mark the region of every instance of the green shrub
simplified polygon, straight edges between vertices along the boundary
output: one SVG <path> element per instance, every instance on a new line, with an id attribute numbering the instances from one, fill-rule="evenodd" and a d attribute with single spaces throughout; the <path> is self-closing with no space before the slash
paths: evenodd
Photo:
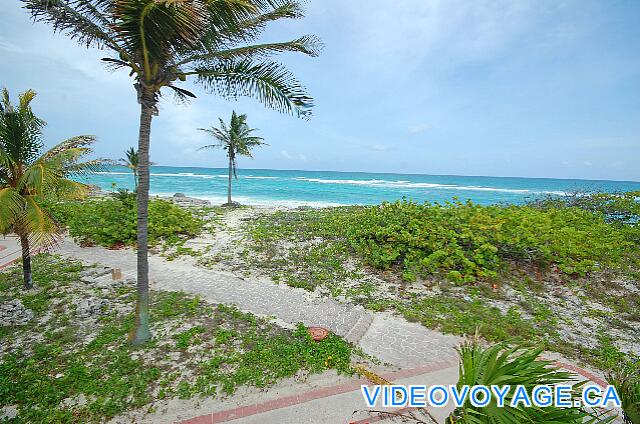
<path id="1" fill-rule="evenodd" d="M 68 226 L 69 232 L 72 237 L 83 243 L 96 244 L 109 247 L 117 245 L 135 245 L 137 233 L 137 207 L 134 195 L 129 193 L 122 193 L 110 198 L 85 200 L 81 202 L 68 202 L 52 204 L 50 208 L 55 218 L 60 224 Z M 175 205 L 170 202 L 158 199 L 152 199 L 149 204 L 149 223 L 148 230 L 149 244 L 154 245 L 161 241 L 171 244 L 176 244 L 185 238 L 197 236 L 202 230 L 204 222 L 189 211 Z"/>
<path id="2" fill-rule="evenodd" d="M 630 192 L 604 193 L 582 193 L 578 192 L 563 196 L 551 196 L 530 202 L 530 206 L 546 209 L 564 207 L 575 207 L 596 213 L 602 213 L 609 222 L 614 222 L 638 226 L 640 223 L 640 191 L 634 191 Z"/>
<path id="3" fill-rule="evenodd" d="M 575 207 L 541 209 L 528 206 L 482 206 L 471 203 L 419 204 L 403 201 L 364 209 L 356 219 L 350 220 L 347 235 L 352 246 L 371 265 L 385 270 L 397 264 L 402 267 L 404 278 L 410 280 L 418 276 L 441 274 L 456 282 L 467 282 L 495 277 L 505 264 L 514 263 L 534 265 L 547 269 L 554 265 L 563 274 L 583 276 L 587 273 L 605 268 L 620 268 L 639 261 L 633 253 L 636 247 L 632 226 L 609 224 L 601 213 L 588 211 Z"/>

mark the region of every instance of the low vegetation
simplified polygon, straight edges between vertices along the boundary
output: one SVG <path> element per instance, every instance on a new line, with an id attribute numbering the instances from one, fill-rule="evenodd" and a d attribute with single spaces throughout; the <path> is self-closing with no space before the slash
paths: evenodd
<path id="1" fill-rule="evenodd" d="M 252 239 L 239 254 L 248 263 L 268 272 L 277 281 L 359 303 L 372 310 L 392 310 L 429 327 L 456 334 L 473 334 L 478 326 L 481 336 L 491 341 L 543 342 L 549 349 L 582 359 L 605 370 L 640 349 L 640 288 L 637 284 L 640 266 L 638 211 L 638 192 L 618 195 L 600 195 L 572 200 L 551 199 L 520 206 L 507 205 L 482 206 L 471 203 L 419 204 L 405 201 L 374 206 L 282 211 L 263 215 L 247 226 Z"/>
<path id="2" fill-rule="evenodd" d="M 69 234 L 80 243 L 86 245 L 99 245 L 107 247 L 132 246 L 136 244 L 137 207 L 134 193 L 122 191 L 112 197 L 90 199 L 74 202 L 63 202 L 53 203 L 49 206 L 57 222 L 68 227 Z M 175 205 L 171 202 L 159 199 L 152 199 L 149 204 L 149 242 L 152 247 L 161 243 L 171 245 L 181 245 L 186 239 L 200 235 L 205 225 L 204 220 L 192 211 Z"/>
<path id="3" fill-rule="evenodd" d="M 87 283 L 82 280 L 83 267 L 77 263 L 57 259 L 47 255 L 39 255 L 34 268 L 35 291 L 26 293 L 20 290 L 20 274 L 17 266 L 0 274 L 0 302 L 18 299 L 35 314 L 27 325 L 0 327 L 0 407 L 17 407 L 17 416 L 8 422 L 17 423 L 100 422 L 131 410 L 153 411 L 162 401 L 172 398 L 212 397 L 227 396 L 243 385 L 265 387 L 283 378 L 334 369 L 342 373 L 351 373 L 350 362 L 352 347 L 334 335 L 315 343 L 301 324 L 295 331 L 286 330 L 268 321 L 223 305 L 214 305 L 180 292 L 152 292 L 151 322 L 154 338 L 142 347 L 132 347 L 126 340 L 134 325 L 133 311 L 135 288 L 131 281 L 107 286 Z M 90 298 L 104 300 L 98 312 L 88 317 L 78 316 L 78 301 Z"/>

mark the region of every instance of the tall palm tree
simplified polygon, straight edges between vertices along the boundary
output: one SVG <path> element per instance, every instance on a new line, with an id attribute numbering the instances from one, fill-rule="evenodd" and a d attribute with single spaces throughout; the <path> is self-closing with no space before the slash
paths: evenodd
<path id="1" fill-rule="evenodd" d="M 237 180 L 237 161 L 236 159 L 238 155 L 252 157 L 251 150 L 255 147 L 266 145 L 261 137 L 253 136 L 252 133 L 257 130 L 249 127 L 246 122 L 247 114 L 238 115 L 233 110 L 229 126 L 219 117 L 220 128 L 213 127 L 209 129 L 199 128 L 199 130 L 204 131 L 208 133 L 217 139 L 217 143 L 204 146 L 201 149 L 221 148 L 226 150 L 228 159 L 228 187 L 227 206 L 233 206 L 232 197 L 232 178 L 234 175 Z"/>
<path id="2" fill-rule="evenodd" d="M 90 146 L 95 140 L 93 136 L 84 135 L 71 138 L 43 152 L 42 132 L 45 122 L 34 115 L 30 105 L 36 94 L 32 89 L 22 93 L 17 104 L 12 106 L 7 89 L 3 89 L 0 101 L 0 233 L 5 234 L 15 232 L 20 238 L 22 252 L 24 284 L 25 289 L 32 289 L 31 266 L 31 255 L 35 248 L 44 247 L 54 244 L 60 235 L 60 228 L 48 213 L 43 204 L 44 200 L 52 195 L 63 196 L 72 196 L 85 193 L 87 186 L 67 178 L 96 168 L 101 161 L 79 161 L 91 151 Z"/>
<path id="3" fill-rule="evenodd" d="M 315 36 L 305 36 L 288 42 L 253 44 L 271 21 L 282 19 L 304 17 L 298 0 L 22 0 L 34 19 L 51 24 L 56 31 L 65 33 L 83 45 L 106 49 L 112 56 L 102 59 L 114 69 L 127 69 L 134 80 L 134 86 L 140 106 L 140 119 L 138 149 L 139 159 L 137 247 L 137 274 L 138 296 L 136 308 L 136 326 L 130 340 L 136 345 L 149 339 L 148 245 L 147 238 L 149 187 L 149 145 L 152 117 L 158 114 L 157 104 L 162 88 L 171 89 L 179 99 L 183 100 L 196 95 L 176 85 L 190 77 L 210 91 L 227 97 L 248 96 L 256 97 L 268 107 L 303 117 L 308 116 L 313 102 L 305 90 L 286 68 L 271 58 L 277 52 L 298 52 L 316 57 L 319 43 Z"/>
<path id="4" fill-rule="evenodd" d="M 125 151 L 125 158 L 121 158 L 119 161 L 122 165 L 128 168 L 132 171 L 134 178 L 134 188 L 137 192 L 138 182 L 138 168 L 139 164 L 138 153 L 133 147 L 131 147 Z"/>

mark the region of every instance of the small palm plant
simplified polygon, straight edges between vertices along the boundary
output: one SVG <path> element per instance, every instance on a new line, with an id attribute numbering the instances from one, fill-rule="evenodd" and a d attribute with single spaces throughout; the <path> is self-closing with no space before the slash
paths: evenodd
<path id="1" fill-rule="evenodd" d="M 459 348 L 460 358 L 458 389 L 461 390 L 463 385 L 492 385 L 505 386 L 509 385 L 513 388 L 523 384 L 530 398 L 534 387 L 540 385 L 571 384 L 571 374 L 553 366 L 551 361 L 537 359 L 544 349 L 509 347 L 503 343 L 484 348 L 475 340 L 464 344 Z M 551 406 L 542 408 L 537 406 L 525 407 L 520 404 L 516 407 L 510 407 L 515 392 L 511 389 L 506 396 L 504 407 L 497 407 L 495 397 L 486 407 L 477 407 L 472 405 L 469 400 L 461 407 L 456 409 L 447 419 L 447 423 L 473 424 L 488 423 L 563 423 L 569 424 L 604 423 L 612 421 L 615 417 L 601 418 L 595 414 L 578 407 L 563 408 Z M 574 390 L 585 382 L 573 385 Z"/>
<path id="2" fill-rule="evenodd" d="M 12 105 L 7 89 L 3 89 L 0 104 L 0 233 L 7 234 L 13 232 L 19 236 L 21 242 L 24 283 L 25 290 L 33 287 L 31 275 L 31 255 L 36 248 L 45 248 L 54 245 L 61 233 L 61 229 L 47 212 L 44 201 L 52 196 L 61 197 L 73 197 L 86 193 L 87 186 L 69 179 L 70 176 L 79 175 L 97 168 L 101 161 L 80 162 L 82 158 L 91 152 L 90 146 L 95 140 L 93 136 L 84 135 L 71 138 L 45 151 L 41 132 L 46 123 L 33 114 L 30 104 L 36 94 L 32 89 L 22 93 L 16 105 Z"/>
<path id="3" fill-rule="evenodd" d="M 252 157 L 251 150 L 255 147 L 266 145 L 261 137 L 251 135 L 256 129 L 249 127 L 246 122 L 247 114 L 238 115 L 233 110 L 229 126 L 219 117 L 220 128 L 213 127 L 209 129 L 200 128 L 199 130 L 207 132 L 217 140 L 217 144 L 205 145 L 201 149 L 221 148 L 226 150 L 228 159 L 228 179 L 227 202 L 224 206 L 233 206 L 232 197 L 232 177 L 237 178 L 237 155 Z"/>
<path id="4" fill-rule="evenodd" d="M 623 411 L 623 417 L 625 424 L 640 424 L 640 363 L 636 363 L 624 366 L 608 374 L 607 377 L 608 382 L 615 387 L 620 397 Z"/>
<path id="5" fill-rule="evenodd" d="M 138 157 L 138 151 L 131 147 L 125 151 L 125 158 L 122 158 L 119 160 L 120 164 L 128 168 L 132 171 L 134 178 L 134 188 L 137 192 L 138 180 L 138 166 L 139 162 Z"/>

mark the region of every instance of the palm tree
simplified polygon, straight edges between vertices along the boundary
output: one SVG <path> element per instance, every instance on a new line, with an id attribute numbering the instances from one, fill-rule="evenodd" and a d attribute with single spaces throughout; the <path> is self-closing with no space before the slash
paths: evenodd
<path id="1" fill-rule="evenodd" d="M 128 168 L 132 171 L 134 178 L 134 189 L 137 193 L 138 181 L 138 167 L 139 165 L 138 152 L 132 147 L 125 151 L 125 158 L 121 158 L 119 161 L 122 165 Z"/>
<path id="2" fill-rule="evenodd" d="M 261 137 L 250 135 L 256 130 L 249 127 L 246 122 L 247 117 L 246 113 L 238 116 L 233 110 L 229 126 L 219 117 L 220 128 L 213 127 L 209 129 L 200 128 L 198 129 L 208 133 L 217 139 L 217 143 L 204 146 L 199 150 L 206 149 L 221 148 L 227 151 L 227 156 L 229 161 L 228 178 L 228 191 L 227 202 L 224 206 L 233 206 L 232 197 L 232 175 L 237 179 L 237 163 L 236 158 L 238 155 L 252 157 L 251 150 L 255 147 L 266 145 Z"/>
<path id="3" fill-rule="evenodd" d="M 103 59 L 112 69 L 127 69 L 134 80 L 134 86 L 140 106 L 140 120 L 138 144 L 139 161 L 137 247 L 137 274 L 138 296 L 136 308 L 136 325 L 130 340 L 137 345 L 149 339 L 148 245 L 147 238 L 149 187 L 149 146 L 152 117 L 158 114 L 157 105 L 162 88 L 170 88 L 181 101 L 196 95 L 176 85 L 190 77 L 210 91 L 227 97 L 248 96 L 256 97 L 268 107 L 303 117 L 308 116 L 313 102 L 300 84 L 285 67 L 271 59 L 272 55 L 281 52 L 298 52 L 316 57 L 319 43 L 315 36 L 305 36 L 288 42 L 276 43 L 250 44 L 258 38 L 270 22 L 282 19 L 304 17 L 298 0 L 22 0 L 34 19 L 52 24 L 54 31 L 65 33 L 83 45 L 106 49 L 112 56 Z"/>
<path id="4" fill-rule="evenodd" d="M 14 232 L 19 236 L 21 244 L 24 282 L 25 290 L 33 287 L 31 275 L 31 255 L 36 248 L 50 246 L 55 243 L 61 233 L 60 228 L 49 214 L 43 204 L 43 200 L 53 195 L 60 197 L 80 195 L 86 192 L 87 187 L 83 184 L 68 179 L 69 176 L 81 174 L 98 166 L 100 161 L 79 162 L 81 158 L 91 152 L 90 146 L 95 140 L 93 136 L 84 135 L 71 138 L 43 152 L 42 132 L 45 122 L 34 115 L 30 105 L 36 94 L 33 90 L 29 90 L 21 94 L 17 105 L 12 105 L 7 89 L 3 89 L 0 104 L 0 233 L 5 234 Z"/>

